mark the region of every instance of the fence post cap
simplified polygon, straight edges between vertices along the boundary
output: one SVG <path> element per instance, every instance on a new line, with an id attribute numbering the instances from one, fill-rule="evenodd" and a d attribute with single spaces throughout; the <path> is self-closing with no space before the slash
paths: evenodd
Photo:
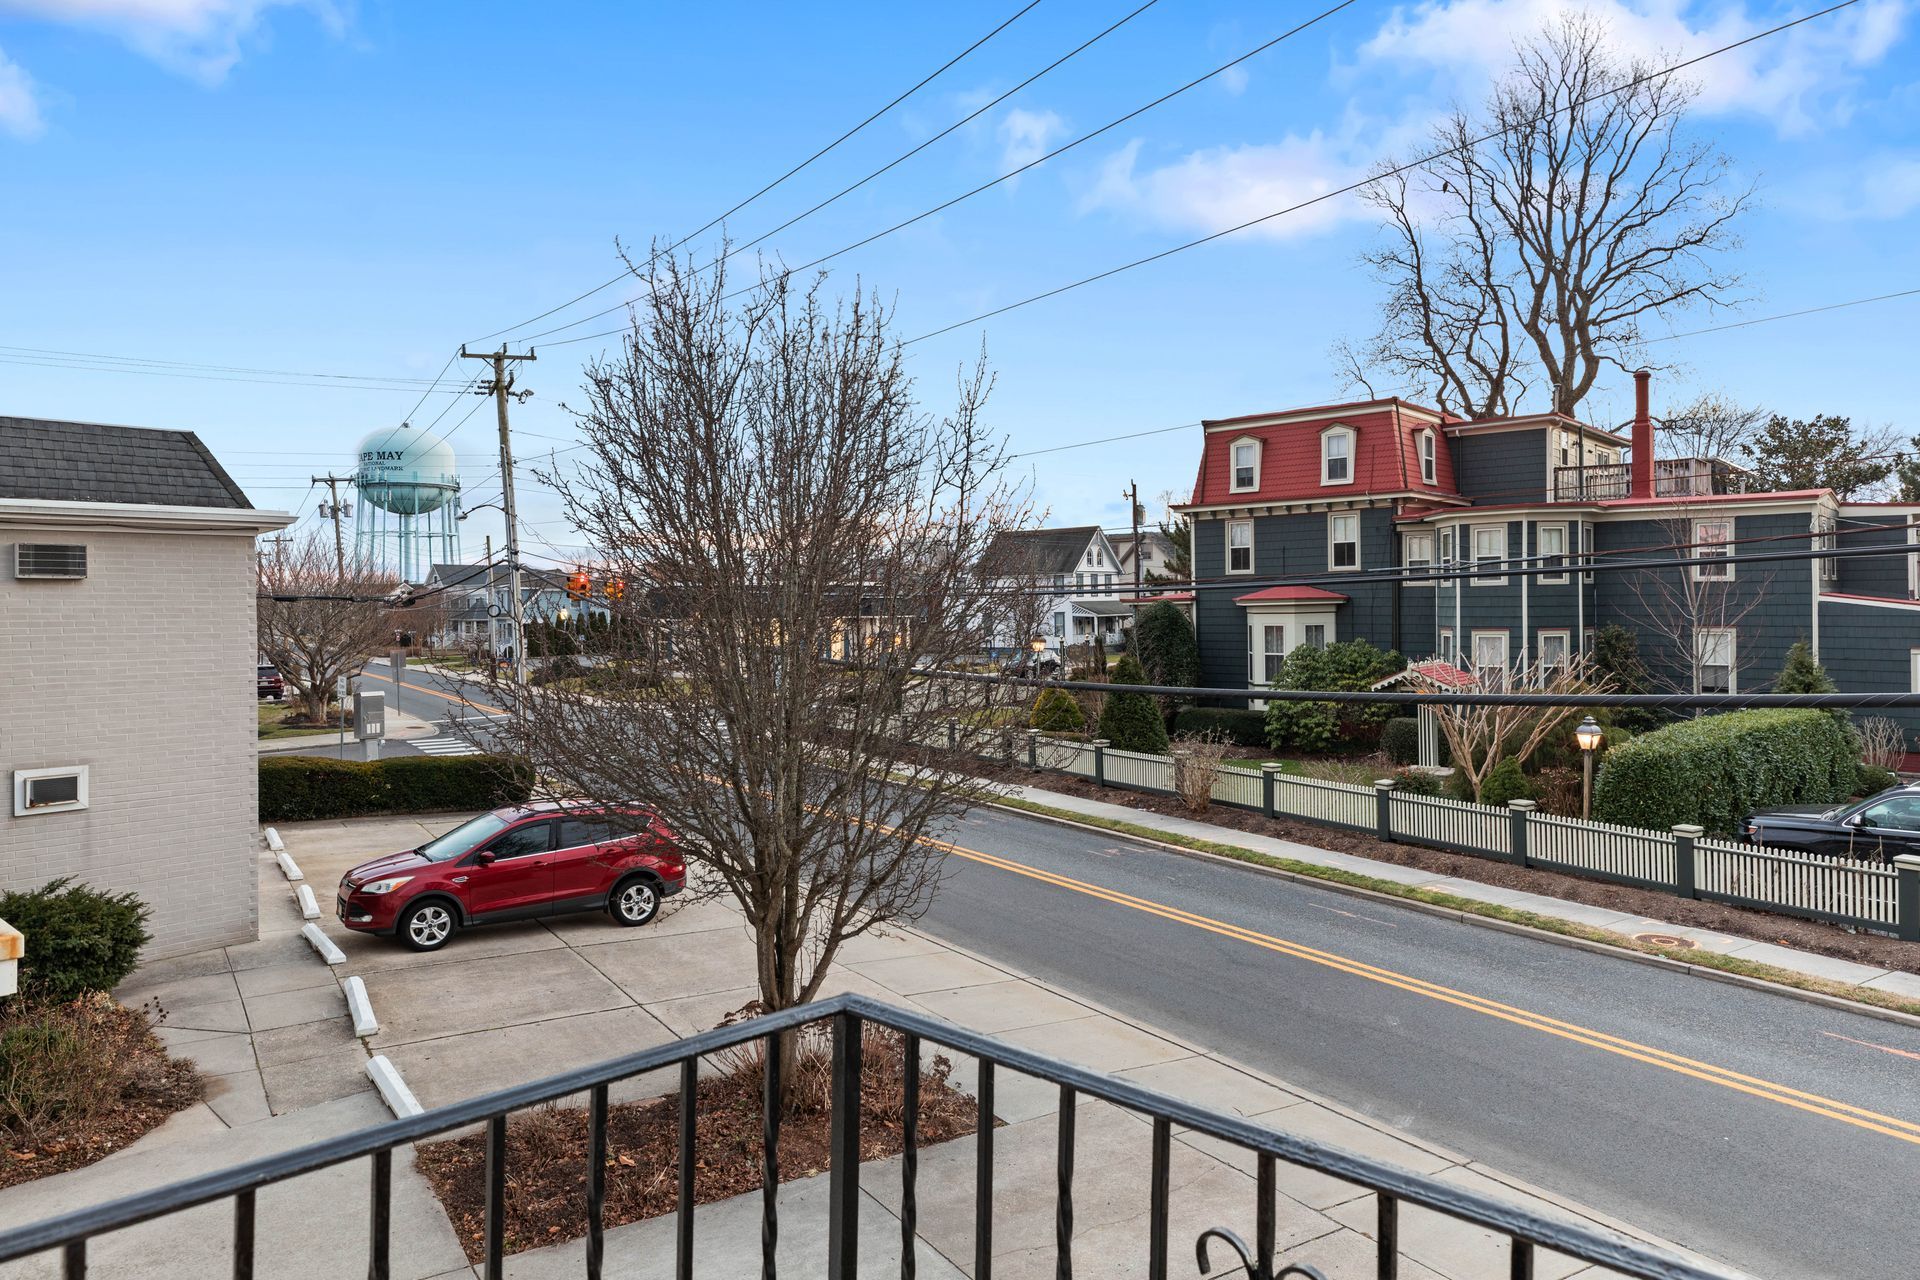
<path id="1" fill-rule="evenodd" d="M 1893 857 L 1892 863 L 1895 869 L 1916 872 L 1920 872 L 1920 855 L 1912 854 L 1900 854 Z"/>
<path id="2" fill-rule="evenodd" d="M 1397 786 L 1397 779 L 1391 778 L 1374 779 L 1373 786 L 1378 790 L 1390 790 Z"/>
<path id="3" fill-rule="evenodd" d="M 1091 746 L 1103 748 L 1110 745 L 1110 740 L 1102 738 L 1096 738 L 1091 740 Z"/>
<path id="4" fill-rule="evenodd" d="M 1189 758 L 1192 754 L 1191 749 L 1178 748 L 1170 750 L 1170 755 L 1174 758 Z"/>
<path id="5" fill-rule="evenodd" d="M 1044 731 L 1034 728 L 1029 728 L 1025 730 L 1029 737 L 1037 737 Z"/>
<path id="6" fill-rule="evenodd" d="M 1696 824 L 1676 824 L 1671 827 L 1672 834 L 1693 838 L 1701 838 L 1704 834 L 1704 828 Z"/>
<path id="7" fill-rule="evenodd" d="M 1260 768 L 1262 772 L 1271 774 L 1278 773 L 1284 769 L 1284 762 L 1265 761 L 1260 763 Z"/>
<path id="8" fill-rule="evenodd" d="M 1537 802 L 1527 799 L 1516 799 L 1509 801 L 1508 807 L 1512 810 L 1523 812 L 1530 812 L 1537 809 Z"/>

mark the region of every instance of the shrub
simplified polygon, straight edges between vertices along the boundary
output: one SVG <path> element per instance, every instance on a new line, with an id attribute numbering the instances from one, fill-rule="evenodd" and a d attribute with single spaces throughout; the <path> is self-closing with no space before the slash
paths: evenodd
<path id="1" fill-rule="evenodd" d="M 1148 677 L 1147 683 L 1174 686 L 1195 686 L 1200 683 L 1201 667 L 1195 632 L 1185 613 L 1171 603 L 1159 602 L 1141 610 L 1135 624 L 1133 649 Z M 1164 699 L 1170 710 L 1181 703 L 1180 699 Z"/>
<path id="2" fill-rule="evenodd" d="M 1212 802 L 1214 789 L 1229 748 L 1228 740 L 1216 732 L 1182 737 L 1171 743 L 1171 751 L 1186 754 L 1178 761 L 1175 772 L 1176 790 L 1190 812 L 1204 812 Z"/>
<path id="3" fill-rule="evenodd" d="M 262 822 L 342 818 L 386 813 L 486 809 L 525 802 L 532 794 L 533 768 L 525 761 L 502 756 L 407 757 L 375 762 L 342 761 L 329 758 L 279 755 L 262 757 L 259 762 L 259 815 Z"/>
<path id="4" fill-rule="evenodd" d="M 1382 651 L 1362 638 L 1318 648 L 1300 646 L 1287 655 L 1273 687 L 1285 690 L 1355 691 L 1368 689 L 1376 682 L 1406 667 L 1405 659 L 1396 651 Z M 1338 706 L 1332 703 L 1296 701 L 1270 701 L 1267 711 L 1268 744 L 1277 750 L 1289 747 L 1309 751 L 1326 751 L 1338 740 L 1370 742 L 1379 735 L 1379 726 L 1391 716 L 1391 708 L 1384 705 Z"/>
<path id="5" fill-rule="evenodd" d="M 1258 749 L 1266 747 L 1266 713 L 1243 709 L 1211 707 L 1186 707 L 1175 715 L 1172 728 L 1175 736 L 1197 736 L 1209 733 L 1220 734 L 1237 746 Z"/>
<path id="6" fill-rule="evenodd" d="M 36 889 L 0 894 L 0 916 L 27 938 L 27 951 L 18 964 L 19 994 L 37 1000 L 70 1001 L 92 992 L 110 992 L 136 967 L 140 950 L 151 937 L 145 927 L 150 909 L 133 893 L 109 894 L 61 876 Z"/>
<path id="7" fill-rule="evenodd" d="M 1857 768 L 1856 781 L 1857 793 L 1862 796 L 1869 796 L 1897 785 L 1898 778 L 1892 771 L 1883 767 L 1862 762 Z"/>
<path id="8" fill-rule="evenodd" d="M 1639 653 L 1639 643 L 1636 634 L 1616 623 L 1599 628 L 1594 637 L 1593 658 L 1595 673 L 1606 680 L 1614 692 L 1629 694 L 1647 693 L 1651 686 L 1650 678 Z M 1632 733 L 1648 732 L 1659 724 L 1659 714 L 1647 707 L 1623 707 L 1612 710 L 1611 721 Z"/>
<path id="9" fill-rule="evenodd" d="M 1152 696 L 1138 693 L 1115 692 L 1107 694 L 1098 722 L 1098 736 L 1107 739 L 1115 748 L 1146 753 L 1165 753 L 1169 744 L 1164 720 Z M 1127 654 L 1113 666 L 1112 682 L 1116 684 L 1146 684 L 1144 671 L 1138 658 Z"/>
<path id="10" fill-rule="evenodd" d="M 1738 822 L 1754 809 L 1771 805 L 1836 803 L 1849 797 L 1858 781 L 1857 740 L 1834 716 L 1820 710 L 1767 708 L 1739 711 L 1679 722 L 1619 745 L 1608 752 L 1595 783 L 1594 812 L 1599 819 L 1660 830 L 1682 823 L 1698 824 L 1716 836 L 1735 833 Z"/>
<path id="11" fill-rule="evenodd" d="M 1837 687 L 1823 667 L 1815 658 L 1809 645 L 1804 639 L 1790 646 L 1783 666 L 1774 683 L 1774 691 L 1782 693 L 1822 693 L 1835 692 Z"/>
<path id="12" fill-rule="evenodd" d="M 1029 727 L 1047 732 L 1078 732 L 1086 728 L 1086 719 L 1078 702 L 1069 691 L 1055 688 L 1042 689 L 1034 703 L 1029 718 Z"/>
<path id="13" fill-rule="evenodd" d="M 1491 806 L 1504 808 L 1513 800 L 1534 798 L 1534 785 L 1525 774 L 1518 760 L 1508 756 L 1495 765 L 1482 784 L 1480 798 L 1481 803 Z"/>
<path id="14" fill-rule="evenodd" d="M 156 1125 L 167 1114 L 191 1103 L 201 1095 L 201 1080 L 190 1062 L 170 1060 L 149 1027 L 147 1012 L 99 996 L 56 1003 L 16 999 L 0 1004 L 0 1145 L 24 1160 L 41 1147 L 49 1155 L 93 1145 L 89 1160 L 107 1152 L 96 1147 L 99 1134 L 86 1131 L 88 1123 L 115 1109 L 126 1109 Z M 125 1137 L 125 1116 L 118 1116 L 115 1128 Z"/>
<path id="15" fill-rule="evenodd" d="M 1420 796 L 1437 797 L 1443 795 L 1443 787 L 1441 778 L 1433 773 L 1420 770 L 1403 768 L 1395 771 L 1394 776 L 1397 790 L 1405 794 Z"/>
<path id="16" fill-rule="evenodd" d="M 1565 817 L 1581 817 L 1583 776 L 1581 771 L 1570 767 L 1549 767 L 1537 771 L 1533 778 L 1534 796 L 1541 811 Z"/>
<path id="17" fill-rule="evenodd" d="M 1392 763 L 1403 766 L 1415 764 L 1418 760 L 1419 748 L 1419 729 L 1417 717 L 1395 717 L 1386 721 L 1382 729 L 1380 746 Z"/>

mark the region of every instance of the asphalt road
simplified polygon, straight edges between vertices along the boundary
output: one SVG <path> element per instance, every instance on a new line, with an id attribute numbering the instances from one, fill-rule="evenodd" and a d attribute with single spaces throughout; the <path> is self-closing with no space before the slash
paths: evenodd
<path id="1" fill-rule="evenodd" d="M 984 810 L 955 827 L 943 885 L 922 927 L 1219 1050 L 1385 1121 L 1761 1276 L 1855 1276 L 1905 1270 L 1920 1253 L 1920 1030 L 1264 876 L 1243 868 L 1195 860 L 1130 840 Z M 497 711 L 476 686 L 409 671 L 399 696 L 404 709 L 430 720 Z"/>

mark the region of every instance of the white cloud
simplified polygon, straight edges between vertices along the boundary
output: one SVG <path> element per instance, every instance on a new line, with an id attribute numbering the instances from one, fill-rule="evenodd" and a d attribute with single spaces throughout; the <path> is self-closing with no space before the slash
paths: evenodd
<path id="1" fill-rule="evenodd" d="M 1136 140 L 1108 158 L 1081 204 L 1083 210 L 1106 208 L 1130 211 L 1152 222 L 1182 230 L 1209 233 L 1288 208 L 1347 185 L 1361 176 L 1361 165 L 1346 142 L 1317 131 L 1306 135 L 1289 135 L 1276 143 L 1198 149 L 1168 164 L 1140 170 L 1141 141 Z M 1315 234 L 1363 214 L 1363 208 L 1351 198 L 1335 197 L 1248 229 L 1248 234 L 1278 239 Z"/>
<path id="2" fill-rule="evenodd" d="M 0 130 L 20 139 L 31 139 L 38 136 L 44 128 L 36 86 L 25 71 L 0 51 Z"/>
<path id="3" fill-rule="evenodd" d="M 1052 110 L 1034 111 L 1016 108 L 1008 111 L 998 124 L 998 133 L 1002 146 L 1004 168 L 1010 170 L 1032 162 L 1048 151 L 1055 140 L 1067 132 L 1067 122 Z"/>
<path id="4" fill-rule="evenodd" d="M 337 0 L 0 0 L 0 10 L 65 24 L 92 27 L 113 34 L 141 54 L 174 71 L 208 85 L 219 84 L 242 56 L 244 43 L 258 32 L 265 11 L 279 7 L 298 7 L 312 12 L 336 35 L 345 28 L 346 16 Z"/>
<path id="5" fill-rule="evenodd" d="M 1488 84 L 1509 66 L 1514 44 L 1533 35 L 1557 15 L 1572 8 L 1586 11 L 1608 24 L 1612 48 L 1622 57 L 1661 66 L 1721 47 L 1779 23 L 1779 11 L 1751 13 L 1740 3 L 1708 10 L 1681 0 L 1591 0 L 1577 5 L 1561 0 L 1423 0 L 1396 10 L 1361 49 L 1361 61 L 1426 65 L 1440 72 L 1463 101 L 1478 102 Z M 1847 119 L 1859 73 L 1878 62 L 1901 37 L 1913 0 L 1866 0 L 1850 8 L 1713 58 L 1682 73 L 1699 85 L 1698 110 L 1707 113 L 1748 112 L 1771 121 L 1784 133 L 1802 133 Z"/>

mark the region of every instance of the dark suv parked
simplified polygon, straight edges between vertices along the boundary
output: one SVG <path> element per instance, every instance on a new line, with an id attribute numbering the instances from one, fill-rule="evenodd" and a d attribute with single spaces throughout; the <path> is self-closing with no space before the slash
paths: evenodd
<path id="1" fill-rule="evenodd" d="M 1839 805 L 1791 806 L 1756 810 L 1743 825 L 1742 833 L 1748 840 L 1770 847 L 1830 857 L 1888 861 L 1898 854 L 1920 854 L 1920 785 L 1907 785 L 1887 789 L 1869 798 Z"/>
<path id="2" fill-rule="evenodd" d="M 351 869 L 340 880 L 336 912 L 349 929 L 394 936 L 416 951 L 438 950 L 462 927 L 604 908 L 622 926 L 644 925 L 655 916 L 662 900 L 685 887 L 685 865 L 675 836 L 658 817 L 642 810 L 545 803 L 500 809 L 478 816 L 419 848 L 378 858 Z"/>

